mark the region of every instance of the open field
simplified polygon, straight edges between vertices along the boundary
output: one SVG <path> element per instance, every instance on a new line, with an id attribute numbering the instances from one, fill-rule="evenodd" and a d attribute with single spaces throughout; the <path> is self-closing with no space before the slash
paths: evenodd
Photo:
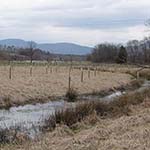
<path id="1" fill-rule="evenodd" d="M 5 135 L 14 134 L 14 133 L 4 131 L 4 138 L 2 133 L 1 139 L 3 144 L 0 144 L 0 149 L 5 150 L 13 149 L 14 150 L 43 150 L 47 149 L 54 150 L 85 150 L 123 150 L 127 149 L 132 150 L 137 149 L 141 150 L 142 149 L 149 150 L 150 145 L 149 140 L 150 136 L 149 134 L 150 130 L 149 126 L 150 120 L 149 116 L 150 114 L 150 96 L 149 87 L 142 90 L 139 88 L 142 84 L 144 80 L 134 80 L 137 84 L 139 83 L 138 89 L 130 89 L 123 95 L 107 103 L 101 101 L 92 99 L 88 101 L 78 101 L 76 107 L 70 107 L 59 112 L 59 111 L 49 118 L 45 120 L 45 125 L 41 127 L 43 134 L 38 136 L 31 142 L 26 135 L 27 134 L 16 132 L 15 136 L 16 142 L 15 140 L 7 145 L 3 140 L 5 141 Z M 50 67 L 44 66 L 34 66 L 31 71 L 30 66 L 15 66 L 11 68 L 11 79 L 9 79 L 10 71 L 9 66 L 1 66 L 0 69 L 0 85 L 2 90 L 0 94 L 4 97 L 11 97 L 10 101 L 15 104 L 17 103 L 21 104 L 28 103 L 30 98 L 31 102 L 37 102 L 44 101 L 45 99 L 49 100 L 54 96 L 63 96 L 68 89 L 69 67 L 65 66 L 48 66 Z M 97 91 L 112 89 L 131 83 L 133 78 L 130 74 L 136 75 L 136 73 L 139 68 L 127 66 L 122 66 L 116 65 L 117 66 L 106 65 L 104 66 L 97 66 L 97 70 L 91 65 L 90 78 L 88 76 L 89 69 L 82 67 L 86 70 L 82 70 L 76 66 L 71 72 L 71 86 L 80 94 L 93 93 Z M 149 70 L 146 69 L 140 72 L 140 76 L 149 79 Z M 81 75 L 83 75 L 83 82 L 81 82 Z M 7 102 L 9 100 L 3 99 Z"/>
<path id="2" fill-rule="evenodd" d="M 50 67 L 44 66 L 35 66 L 31 68 L 30 66 L 13 66 L 10 70 L 10 66 L 1 66 L 0 69 L 0 95 L 1 99 L 8 98 L 10 99 L 13 104 L 18 103 L 20 104 L 25 103 L 30 100 L 49 99 L 52 97 L 65 95 L 67 90 L 68 90 L 69 67 L 51 66 Z M 127 74 L 117 72 L 97 71 L 95 74 L 95 71 L 90 71 L 90 78 L 88 78 L 88 70 L 84 70 L 83 73 L 83 82 L 81 82 L 81 74 L 82 74 L 80 69 L 75 69 L 71 71 L 71 87 L 73 87 L 77 92 L 79 94 L 91 93 L 97 91 L 105 90 L 127 84 L 131 81 L 131 76 Z M 11 71 L 11 79 L 9 79 L 10 77 L 10 71 Z M 3 101 L 1 100 L 1 104 Z"/>

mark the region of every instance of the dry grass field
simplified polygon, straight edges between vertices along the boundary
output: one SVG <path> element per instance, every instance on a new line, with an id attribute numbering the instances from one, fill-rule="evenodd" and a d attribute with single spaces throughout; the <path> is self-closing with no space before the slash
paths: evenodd
<path id="1" fill-rule="evenodd" d="M 1 99 L 9 97 L 10 98 L 12 103 L 18 103 L 20 104 L 32 99 L 32 100 L 41 99 L 50 99 L 50 97 L 57 96 L 61 96 L 65 95 L 65 94 L 68 89 L 68 83 L 69 67 L 65 67 L 55 66 L 47 68 L 48 67 L 42 66 L 34 66 L 32 69 L 32 76 L 30 73 L 30 66 L 13 66 L 11 70 L 12 74 L 10 80 L 9 77 L 10 67 L 8 66 L 1 66 L 0 69 L 0 97 Z M 77 69 L 74 69 L 71 73 L 71 87 L 72 87 L 80 94 L 89 93 L 93 93 L 91 92 L 96 91 L 107 90 L 114 87 L 119 87 L 120 85 L 124 85 L 130 82 L 131 80 L 131 76 L 127 74 L 117 72 L 117 73 L 98 71 L 95 76 L 94 71 L 91 71 L 89 80 L 87 70 L 84 70 L 83 74 L 84 78 L 83 82 L 81 82 L 81 70 Z"/>
<path id="2" fill-rule="evenodd" d="M 20 134 L 16 135 L 17 143 L 0 144 L 0 150 L 72 150 L 136 150 L 150 150 L 150 100 L 149 87 L 145 91 L 130 91 L 123 96 L 108 104 L 107 102 L 106 104 L 99 102 L 92 106 L 87 103 L 87 102 L 76 111 L 82 112 L 81 117 L 85 113 L 86 115 L 79 121 L 67 126 L 64 122 L 57 123 L 56 128 L 51 132 L 47 129 L 43 134 L 32 141 L 26 139 L 25 135 Z M 53 67 L 53 71 L 49 68 L 47 73 L 45 66 L 33 67 L 32 76 L 30 74 L 30 66 L 17 66 L 12 69 L 12 80 L 9 79 L 9 67 L 2 66 L 0 72 L 0 94 L 4 96 L 10 96 L 14 102 L 24 102 L 30 98 L 36 100 L 33 98 L 48 98 L 52 96 L 61 96 L 65 94 L 68 88 L 68 81 L 69 67 Z M 75 69 L 71 72 L 72 86 L 76 89 L 79 94 L 90 93 L 94 91 L 106 90 L 115 87 L 129 83 L 132 79 L 130 75 L 124 72 L 135 72 L 140 68 L 131 68 L 118 66 L 114 68 L 105 66 L 103 70 L 97 71 L 96 76 L 93 70 L 91 72 L 89 80 L 87 70 L 84 70 L 84 79 L 81 83 L 81 70 Z M 145 70 L 140 74 L 142 78 L 149 77 L 149 71 Z M 74 118 L 74 113 L 67 113 L 65 117 L 72 119 Z M 95 108 L 93 111 L 89 111 L 88 108 Z M 72 118 L 68 115 L 72 114 Z M 57 119 L 61 119 L 59 115 Z M 91 113 L 86 114 L 86 111 Z M 59 114 L 65 119 L 62 114 Z"/>

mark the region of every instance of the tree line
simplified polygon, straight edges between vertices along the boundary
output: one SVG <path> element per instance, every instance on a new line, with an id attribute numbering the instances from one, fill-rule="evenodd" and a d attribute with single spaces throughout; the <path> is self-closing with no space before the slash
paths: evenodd
<path id="1" fill-rule="evenodd" d="M 37 47 L 35 42 L 31 41 L 29 41 L 26 47 L 18 47 L 12 46 L 0 45 L 0 61 L 24 61 L 28 60 L 32 65 L 32 62 L 36 60 L 41 61 L 46 61 L 50 63 L 50 62 L 63 61 L 84 61 L 86 60 L 86 56 L 74 55 L 55 54 L 48 51 L 44 51 L 38 48 Z"/>
<path id="2" fill-rule="evenodd" d="M 127 42 L 126 45 L 117 44 L 105 43 L 99 44 L 96 46 L 94 48 L 91 53 L 92 54 L 87 55 L 87 60 L 97 63 L 105 62 L 108 63 L 115 63 L 113 62 L 122 63 L 128 63 L 126 62 L 133 63 L 138 63 L 149 64 L 150 62 L 150 37 L 148 38 L 144 38 L 144 39 L 140 41 L 136 40 L 132 40 Z"/>
<path id="3" fill-rule="evenodd" d="M 32 64 L 33 60 L 45 60 L 50 61 L 52 58 L 52 54 L 50 52 L 42 51 L 41 49 L 37 48 L 35 43 L 31 41 L 30 41 L 26 47 L 18 47 L 12 46 L 0 45 L 0 60 L 6 60 L 4 61 L 9 60 L 7 61 L 20 60 L 18 61 L 29 60 Z"/>

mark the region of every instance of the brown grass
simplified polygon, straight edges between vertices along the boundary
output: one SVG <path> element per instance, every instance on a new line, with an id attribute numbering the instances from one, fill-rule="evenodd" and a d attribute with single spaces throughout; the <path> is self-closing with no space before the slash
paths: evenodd
<path id="1" fill-rule="evenodd" d="M 69 91 L 67 91 L 65 96 L 67 101 L 70 102 L 75 102 L 77 100 L 78 94 L 75 90 L 76 89 L 71 88 L 69 89 L 67 90 Z"/>
<path id="2" fill-rule="evenodd" d="M 150 69 L 146 69 L 142 71 L 141 71 L 139 75 L 140 75 L 140 77 L 150 80 Z"/>
<path id="3" fill-rule="evenodd" d="M 34 150 L 43 150 L 47 149 L 58 150 L 70 150 L 68 149 L 77 150 L 91 150 L 95 149 L 106 150 L 110 149 L 111 150 L 125 150 L 123 149 L 132 150 L 143 150 L 141 149 L 149 150 L 150 146 L 150 140 L 149 142 L 150 136 L 150 105 L 150 101 L 149 94 L 142 97 L 144 97 L 143 102 L 139 101 L 135 104 L 139 105 L 130 105 L 129 108 L 132 111 L 127 115 L 121 115 L 120 117 L 116 117 L 110 118 L 111 117 L 101 118 L 97 118 L 97 114 L 94 113 L 90 118 L 88 117 L 82 122 L 77 125 L 81 130 L 77 130 L 79 131 L 74 133 L 73 131 L 66 126 L 62 125 L 57 127 L 54 132 L 45 134 L 40 141 L 34 142 L 35 141 L 29 142 L 25 142 L 21 145 L 9 145 L 1 146 L 1 150 L 29 150 L 27 149 Z M 90 123 L 92 125 L 87 125 Z"/>
<path id="4" fill-rule="evenodd" d="M 12 69 L 12 78 L 10 81 L 9 76 L 9 67 L 7 66 L 0 66 L 0 100 L 4 97 L 8 97 L 11 99 L 11 103 L 15 105 L 18 104 L 22 104 L 34 102 L 38 102 L 42 100 L 46 101 L 53 97 L 61 96 L 65 95 L 65 94 L 68 89 L 68 81 L 69 67 L 58 67 L 57 70 L 57 74 L 56 71 L 56 67 L 53 66 L 53 73 L 50 72 L 50 67 L 47 75 L 46 72 L 46 67 L 42 66 L 34 66 L 33 69 L 33 73 L 31 77 L 30 74 L 30 66 L 14 66 Z M 95 78 L 94 73 L 95 72 L 91 72 L 91 77 L 89 80 L 87 71 L 84 71 L 84 81 L 85 82 L 81 83 L 81 71 L 79 70 L 73 70 L 71 73 L 71 86 L 76 90 L 78 94 L 90 93 L 93 91 L 97 91 L 106 90 L 113 87 L 117 87 L 121 85 L 125 85 L 131 81 L 131 76 L 126 74 L 118 73 L 103 72 L 99 72 Z"/>
<path id="5" fill-rule="evenodd" d="M 98 149 L 105 150 L 111 149 L 112 150 L 126 150 L 124 149 L 132 150 L 136 149 L 139 150 L 144 149 L 149 150 L 150 146 L 150 125 L 149 127 L 150 119 L 150 88 L 141 92 L 131 92 L 108 104 L 96 101 L 96 102 L 91 101 L 86 103 L 80 103 L 75 107 L 69 108 L 69 109 L 57 112 L 53 118 L 49 118 L 46 122 L 45 131 L 56 129 L 52 132 L 53 133 L 49 132 L 42 136 L 41 140 L 34 142 L 27 141 L 21 144 L 10 145 L 0 145 L 0 150 L 29 150 L 44 150 L 48 149 L 57 150 L 85 150 L 94 150 Z M 131 88 L 140 86 L 141 82 L 135 82 Z M 56 123 L 63 125 L 57 127 Z"/>
<path id="6" fill-rule="evenodd" d="M 82 102 L 78 103 L 74 106 L 70 107 L 60 111 L 57 111 L 53 117 L 52 115 L 52 119 L 53 120 L 49 119 L 50 123 L 49 121 L 47 125 L 48 126 L 55 123 L 56 124 L 62 124 L 66 125 L 71 128 L 75 123 L 80 122 L 85 119 L 88 115 L 89 116 L 95 112 L 97 115 L 105 118 L 108 117 L 118 117 L 124 115 L 129 115 L 131 111 L 130 111 L 129 107 L 132 105 L 137 105 L 143 103 L 143 102 L 146 98 L 150 98 L 150 89 L 145 89 L 145 90 L 138 92 L 131 92 L 126 94 L 115 100 L 110 102 L 111 103 L 107 103 L 99 101 L 94 101 Z M 52 124 L 51 122 L 52 120 Z"/>

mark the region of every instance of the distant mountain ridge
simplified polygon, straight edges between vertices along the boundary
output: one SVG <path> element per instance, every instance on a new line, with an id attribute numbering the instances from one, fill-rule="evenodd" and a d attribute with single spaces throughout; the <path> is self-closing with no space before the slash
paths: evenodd
<path id="1" fill-rule="evenodd" d="M 85 55 L 91 52 L 92 48 L 92 47 L 77 45 L 79 44 L 69 43 L 38 43 L 34 42 L 36 43 L 36 47 L 41 49 L 42 50 L 51 52 L 57 54 L 68 54 L 81 55 Z M 3 39 L 5 40 L 0 40 L 0 45 L 12 46 L 19 47 L 24 47 L 22 48 L 28 47 L 28 41 L 23 40 L 19 39 Z"/>

